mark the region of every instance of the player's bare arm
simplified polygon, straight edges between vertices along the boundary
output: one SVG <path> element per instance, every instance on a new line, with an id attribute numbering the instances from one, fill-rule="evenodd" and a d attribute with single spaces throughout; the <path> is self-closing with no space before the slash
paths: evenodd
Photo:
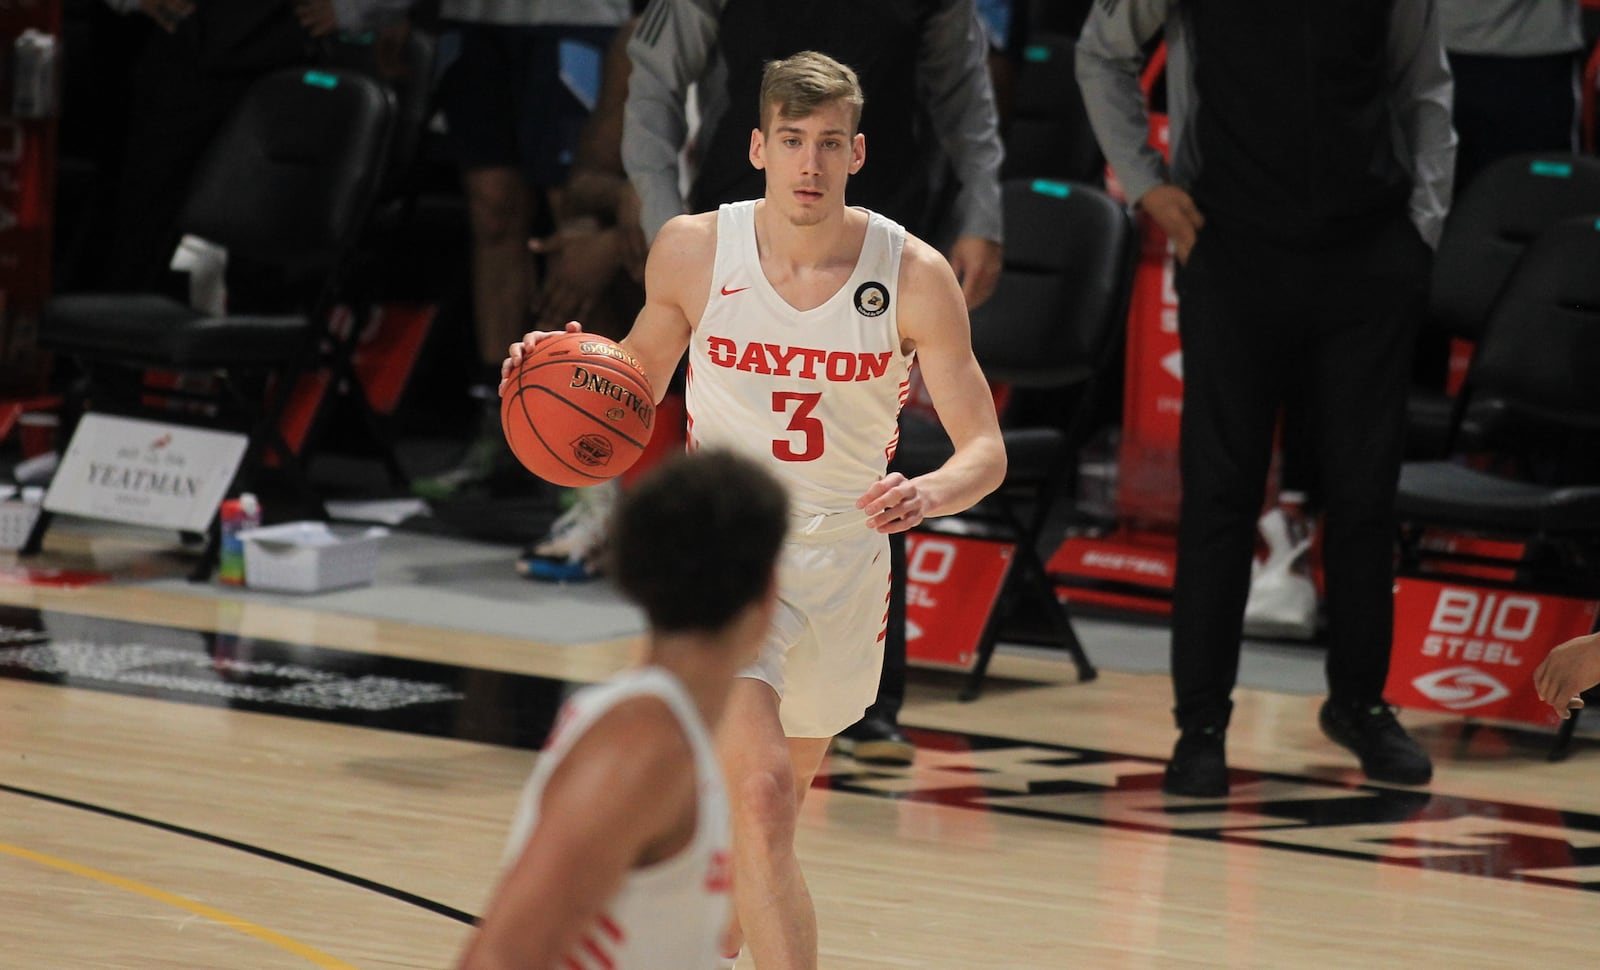
<path id="1" fill-rule="evenodd" d="M 905 346 L 916 350 L 922 377 L 941 421 L 955 448 L 955 453 L 941 468 L 909 480 L 894 472 L 877 483 L 857 501 L 857 507 L 871 512 L 867 523 L 882 533 L 906 531 L 926 518 L 960 513 L 994 490 L 1005 477 L 1006 455 L 990 390 L 971 349 L 970 328 L 963 293 L 948 263 L 933 248 L 908 234 L 901 266 L 899 286 L 901 305 L 898 317 Z"/>
<path id="2" fill-rule="evenodd" d="M 696 323 L 703 313 L 707 301 L 716 248 L 716 212 L 675 217 L 665 224 L 651 247 L 646 264 L 645 303 L 627 337 L 620 342 L 641 363 L 658 403 L 664 396 L 668 382 L 687 349 Z"/>
<path id="3" fill-rule="evenodd" d="M 590 930 L 631 869 L 666 859 L 689 843 L 695 824 L 695 776 L 691 746 L 669 708 L 657 698 L 643 697 L 623 702 L 598 720 L 576 743 L 550 780 L 541 801 L 536 831 L 498 887 L 460 964 L 460 970 L 491 970 L 559 967 Z"/>
<path id="4" fill-rule="evenodd" d="M 688 346 L 694 323 L 703 312 L 707 300 L 716 239 L 716 212 L 674 218 L 663 227 L 650 251 L 646 267 L 646 301 L 627 337 L 619 343 L 638 359 L 659 404 L 673 372 Z M 570 320 L 561 331 L 531 331 L 509 347 L 501 369 L 500 393 L 503 397 L 511 375 L 540 341 L 567 332 L 582 332 L 582 323 Z"/>

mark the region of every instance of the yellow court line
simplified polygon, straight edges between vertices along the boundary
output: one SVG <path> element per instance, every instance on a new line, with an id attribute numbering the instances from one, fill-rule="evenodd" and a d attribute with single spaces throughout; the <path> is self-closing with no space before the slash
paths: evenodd
<path id="1" fill-rule="evenodd" d="M 261 940 L 295 955 L 325 970 L 358 970 L 354 966 L 298 941 L 229 913 L 184 897 L 142 883 L 69 861 L 0 842 L 0 852 L 86 878 L 173 906 Z"/>

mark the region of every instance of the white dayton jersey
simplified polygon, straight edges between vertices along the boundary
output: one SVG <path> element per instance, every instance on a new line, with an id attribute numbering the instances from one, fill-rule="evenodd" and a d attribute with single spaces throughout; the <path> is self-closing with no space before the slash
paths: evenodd
<path id="1" fill-rule="evenodd" d="M 716 255 L 708 303 L 691 342 L 686 399 L 691 447 L 725 446 L 764 461 L 786 485 L 796 514 L 830 514 L 853 509 L 855 501 L 883 475 L 898 439 L 898 415 L 908 393 L 912 355 L 902 353 L 897 320 L 898 280 L 905 233 L 901 225 L 871 212 L 862 249 L 850 279 L 823 304 L 808 310 L 796 310 L 775 290 L 763 272 L 756 244 L 754 200 L 719 208 Z"/>
<path id="2" fill-rule="evenodd" d="M 523 791 L 507 846 L 507 865 L 515 861 L 535 829 L 545 784 L 574 744 L 600 717 L 620 702 L 643 695 L 658 697 L 670 706 L 693 748 L 697 796 L 695 829 L 689 844 L 669 859 L 632 871 L 561 966 L 570 970 L 659 970 L 666 967 L 716 967 L 731 917 L 731 834 L 727 796 L 709 735 L 693 702 L 676 678 L 660 668 L 646 667 L 616 675 L 612 680 L 581 690 L 567 701 Z"/>

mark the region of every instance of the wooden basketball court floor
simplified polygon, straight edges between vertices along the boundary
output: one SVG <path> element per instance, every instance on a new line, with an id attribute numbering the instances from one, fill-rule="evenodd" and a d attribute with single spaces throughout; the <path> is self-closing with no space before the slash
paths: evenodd
<path id="1" fill-rule="evenodd" d="M 75 529 L 56 529 L 39 564 L 108 571 L 113 581 L 72 589 L 0 583 L 0 966 L 11 968 L 398 968 L 450 966 L 493 884 L 514 802 L 556 705 L 574 687 L 626 664 L 637 644 L 628 638 L 570 645 L 529 630 L 523 639 L 324 611 L 313 596 L 300 605 L 153 587 L 139 580 L 185 568 L 164 536 L 99 538 Z M 1316 695 L 1242 689 L 1229 742 L 1235 793 L 1225 800 L 1174 799 L 1159 793 L 1159 773 L 1173 738 L 1165 676 L 1122 672 L 1092 634 L 1086 646 L 1105 670 L 1096 682 L 1074 684 L 1070 665 L 1053 657 L 1003 651 L 983 696 L 961 704 L 953 678 L 915 670 L 903 719 L 921 750 L 911 769 L 871 768 L 833 757 L 804 811 L 799 844 L 819 913 L 824 968 L 1542 967 L 1586 965 L 1600 952 L 1600 743 L 1581 735 L 1569 761 L 1545 762 L 1547 738 L 1431 715 L 1403 714 L 1437 761 L 1436 781 L 1425 791 L 1366 784 L 1315 726 Z"/>

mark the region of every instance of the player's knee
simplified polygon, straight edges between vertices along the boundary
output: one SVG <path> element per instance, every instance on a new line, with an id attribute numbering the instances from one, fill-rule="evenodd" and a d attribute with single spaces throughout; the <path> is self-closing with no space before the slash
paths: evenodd
<path id="1" fill-rule="evenodd" d="M 755 837 L 758 843 L 774 848 L 789 844 L 794 828 L 797 804 L 787 764 L 780 766 L 764 767 L 748 772 L 734 786 L 733 794 L 734 810 L 744 832 L 741 838 Z"/>

